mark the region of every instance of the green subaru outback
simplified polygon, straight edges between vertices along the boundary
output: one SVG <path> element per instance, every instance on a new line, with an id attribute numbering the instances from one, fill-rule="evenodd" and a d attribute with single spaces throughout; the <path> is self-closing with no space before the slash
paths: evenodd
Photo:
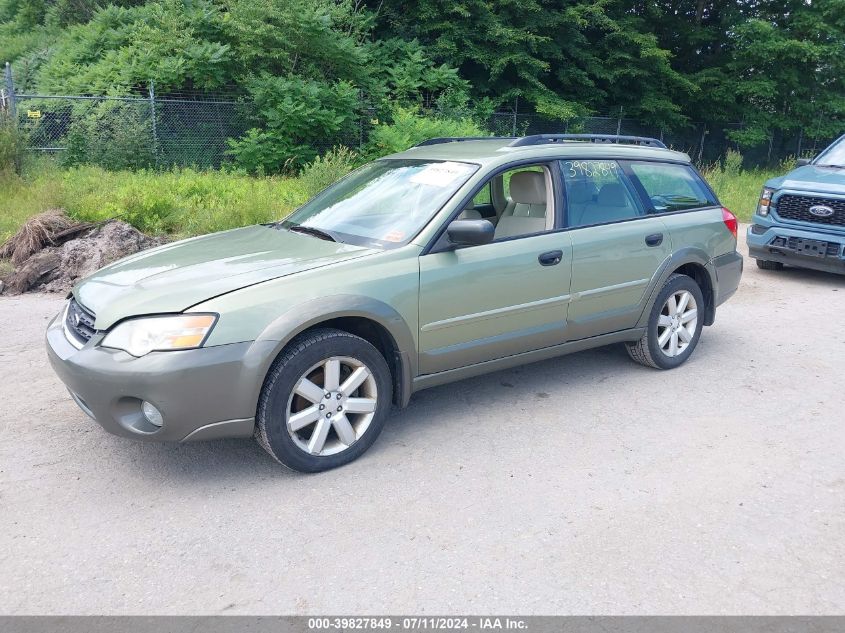
<path id="1" fill-rule="evenodd" d="M 404 407 L 416 390 L 601 345 L 624 344 L 634 361 L 659 369 L 675 368 L 691 357 L 704 326 L 714 324 L 716 307 L 737 291 L 743 260 L 736 251 L 737 219 L 721 205 L 685 154 L 671 151 L 654 138 L 543 134 L 521 138 L 435 139 L 363 166 L 310 200 L 284 220 L 167 244 L 114 263 L 76 285 L 64 309 L 47 328 L 50 362 L 80 408 L 108 431 L 136 439 L 182 441 L 254 435 L 274 459 L 294 469 L 313 473 L 355 460 L 374 443 L 394 405 Z"/>

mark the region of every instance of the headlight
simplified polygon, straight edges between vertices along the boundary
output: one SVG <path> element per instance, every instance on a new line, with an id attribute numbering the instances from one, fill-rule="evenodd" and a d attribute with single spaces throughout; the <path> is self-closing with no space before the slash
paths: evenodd
<path id="1" fill-rule="evenodd" d="M 762 216 L 766 216 L 769 214 L 772 197 L 776 190 L 772 188 L 764 187 L 761 192 L 760 199 L 758 204 L 757 213 Z"/>
<path id="2" fill-rule="evenodd" d="M 144 356 L 152 351 L 163 351 L 191 349 L 200 347 L 207 337 L 216 322 L 217 315 L 209 314 L 145 317 L 124 321 L 107 334 L 101 343 L 102 347 L 121 349 L 136 357 Z"/>

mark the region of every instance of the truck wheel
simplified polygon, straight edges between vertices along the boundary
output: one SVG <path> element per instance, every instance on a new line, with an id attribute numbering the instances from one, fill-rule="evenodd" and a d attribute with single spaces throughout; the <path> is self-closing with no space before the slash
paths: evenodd
<path id="1" fill-rule="evenodd" d="M 375 442 L 383 427 L 391 405 L 392 395 L 391 373 L 382 354 L 366 340 L 346 332 L 334 329 L 319 329 L 307 333 L 293 340 L 272 365 L 265 380 L 258 404 L 256 424 L 256 440 L 277 461 L 294 470 L 311 473 L 327 470 L 349 463 L 361 455 Z"/>
<path id="2" fill-rule="evenodd" d="M 701 290 L 695 281 L 687 275 L 673 274 L 668 279 L 658 295 L 651 312 L 645 333 L 638 341 L 626 344 L 626 348 L 631 358 L 640 364 L 659 369 L 672 369 L 684 363 L 692 353 L 698 343 L 703 325 L 703 311 L 705 306 Z"/>
<path id="3" fill-rule="evenodd" d="M 764 270 L 782 270 L 784 266 L 782 263 L 778 262 L 756 259 L 756 263 L 757 267 Z"/>

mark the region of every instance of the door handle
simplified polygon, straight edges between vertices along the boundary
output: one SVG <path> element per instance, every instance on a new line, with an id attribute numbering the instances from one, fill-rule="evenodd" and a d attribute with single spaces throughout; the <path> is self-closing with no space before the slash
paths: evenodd
<path id="1" fill-rule="evenodd" d="M 552 266 L 558 264 L 562 260 L 563 252 L 560 250 L 556 250 L 540 254 L 538 258 L 539 263 L 543 266 Z"/>
<path id="2" fill-rule="evenodd" d="M 656 233 L 649 235 L 645 238 L 645 242 L 647 246 L 652 247 L 658 246 L 662 243 L 663 239 L 663 233 Z"/>

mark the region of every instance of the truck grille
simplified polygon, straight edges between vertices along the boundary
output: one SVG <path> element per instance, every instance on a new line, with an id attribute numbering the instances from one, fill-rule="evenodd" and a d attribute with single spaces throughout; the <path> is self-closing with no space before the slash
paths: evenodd
<path id="1" fill-rule="evenodd" d="M 89 341 L 96 331 L 94 324 L 95 322 L 95 315 L 87 310 L 78 303 L 75 298 L 71 298 L 69 303 L 65 321 L 66 331 L 69 335 L 74 337 L 79 344 L 83 345 Z"/>
<path id="2" fill-rule="evenodd" d="M 845 226 L 845 199 L 824 198 L 786 194 L 779 198 L 776 206 L 777 214 L 783 219 L 837 226 Z M 832 209 L 834 213 L 827 217 L 819 217 L 810 213 L 809 209 L 816 205 L 823 205 Z"/>

